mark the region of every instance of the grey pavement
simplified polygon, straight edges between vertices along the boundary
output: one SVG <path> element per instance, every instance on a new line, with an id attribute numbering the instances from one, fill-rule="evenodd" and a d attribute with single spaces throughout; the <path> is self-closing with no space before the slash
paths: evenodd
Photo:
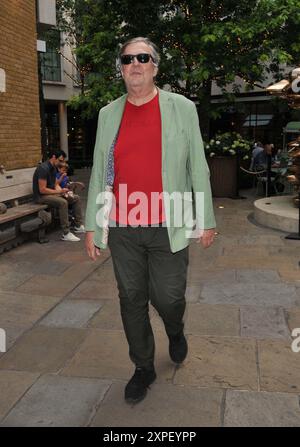
<path id="1" fill-rule="evenodd" d="M 190 245 L 190 261 L 186 299 L 185 329 L 189 345 L 189 354 L 183 365 L 176 367 L 168 357 L 168 342 L 162 322 L 154 309 L 150 310 L 156 345 L 156 360 L 157 379 L 142 402 L 134 406 L 128 406 L 123 399 L 124 387 L 135 369 L 129 360 L 127 343 L 122 328 L 117 292 L 109 249 L 95 262 L 90 261 L 85 254 L 83 239 L 78 243 L 61 242 L 59 230 L 49 233 L 50 243 L 41 245 L 33 241 L 0 255 L 0 327 L 6 332 L 6 352 L 0 352 L 0 426 L 91 426 L 95 427 L 174 426 L 183 427 L 254 426 L 300 426 L 300 352 L 292 351 L 292 330 L 300 327 L 300 241 L 285 240 L 284 233 L 254 225 L 251 219 L 253 198 L 242 200 L 220 199 L 214 200 L 219 234 L 213 246 L 206 250 L 194 242 Z M 88 182 L 90 170 L 76 171 L 78 179 Z"/>

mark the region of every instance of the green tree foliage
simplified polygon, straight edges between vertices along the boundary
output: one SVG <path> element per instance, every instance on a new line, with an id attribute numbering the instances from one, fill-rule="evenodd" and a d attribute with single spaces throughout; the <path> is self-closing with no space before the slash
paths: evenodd
<path id="1" fill-rule="evenodd" d="M 225 86 L 239 76 L 251 86 L 261 83 L 269 72 L 274 72 L 276 77 L 280 77 L 280 64 L 300 64 L 300 0 L 219 0 L 172 0 L 164 1 L 150 0 L 144 1 L 134 0 L 59 0 L 60 9 L 70 10 L 75 13 L 75 32 L 79 32 L 76 53 L 80 65 L 85 68 L 85 89 L 81 96 L 73 99 L 73 105 L 82 107 L 88 117 L 96 114 L 100 107 L 120 95 L 125 89 L 116 69 L 116 58 L 118 45 L 131 37 L 146 36 L 152 39 L 161 49 L 162 59 L 157 80 L 159 86 L 169 85 L 173 91 L 199 101 L 201 116 L 209 116 L 209 101 L 212 81 L 222 88 L 225 94 Z M 238 86 L 234 85 L 234 90 L 238 92 Z"/>

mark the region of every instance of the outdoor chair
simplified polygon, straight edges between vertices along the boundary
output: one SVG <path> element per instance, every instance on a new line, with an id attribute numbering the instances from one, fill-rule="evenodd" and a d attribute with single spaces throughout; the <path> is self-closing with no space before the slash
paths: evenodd
<path id="1" fill-rule="evenodd" d="M 260 186 L 261 188 L 263 193 L 266 194 L 267 184 L 267 170 L 265 169 L 254 171 L 248 170 L 240 166 L 240 169 L 245 173 L 253 178 L 253 190 L 255 190 L 255 195 L 257 196 L 259 192 Z M 283 192 L 278 189 L 278 183 L 280 179 L 285 173 L 288 169 L 280 169 L 274 176 L 272 171 L 271 176 L 270 187 L 274 189 L 276 195 L 281 193 Z"/>
<path id="2" fill-rule="evenodd" d="M 258 195 L 260 184 L 262 187 L 264 192 L 264 185 L 263 187 L 264 182 L 264 178 L 266 177 L 267 172 L 264 168 L 264 170 L 254 171 L 243 168 L 245 167 L 240 166 L 241 171 L 242 171 L 248 175 L 253 179 L 252 186 L 253 191 L 255 191 L 255 195 Z"/>

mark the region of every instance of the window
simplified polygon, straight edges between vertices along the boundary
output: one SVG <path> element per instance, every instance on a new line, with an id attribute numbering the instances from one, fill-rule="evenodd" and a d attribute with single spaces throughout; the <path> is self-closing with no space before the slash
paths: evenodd
<path id="1" fill-rule="evenodd" d="M 47 151 L 50 150 L 56 149 L 60 147 L 59 122 L 58 104 L 45 104 L 45 120 L 47 140 Z"/>
<path id="2" fill-rule="evenodd" d="M 245 121 L 243 125 L 245 127 L 249 126 L 250 127 L 263 126 L 268 125 L 273 117 L 273 115 L 271 114 L 253 114 L 247 116 Z"/>
<path id="3" fill-rule="evenodd" d="M 59 31 L 54 31 L 56 32 L 51 32 L 51 39 L 47 40 L 46 45 L 46 53 L 40 53 L 41 61 L 41 67 L 42 77 L 44 81 L 61 82 L 61 57 L 57 50 L 60 48 L 60 35 Z"/>

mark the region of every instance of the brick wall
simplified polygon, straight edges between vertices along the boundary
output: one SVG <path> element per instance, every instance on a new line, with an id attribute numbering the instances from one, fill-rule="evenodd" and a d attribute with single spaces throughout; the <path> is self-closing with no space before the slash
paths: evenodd
<path id="1" fill-rule="evenodd" d="M 35 166 L 41 157 L 40 126 L 37 57 L 36 44 L 36 21 L 35 0 L 0 0 L 0 67 L 6 71 L 6 93 L 0 93 L 0 165 L 3 164 L 7 170 Z"/>

